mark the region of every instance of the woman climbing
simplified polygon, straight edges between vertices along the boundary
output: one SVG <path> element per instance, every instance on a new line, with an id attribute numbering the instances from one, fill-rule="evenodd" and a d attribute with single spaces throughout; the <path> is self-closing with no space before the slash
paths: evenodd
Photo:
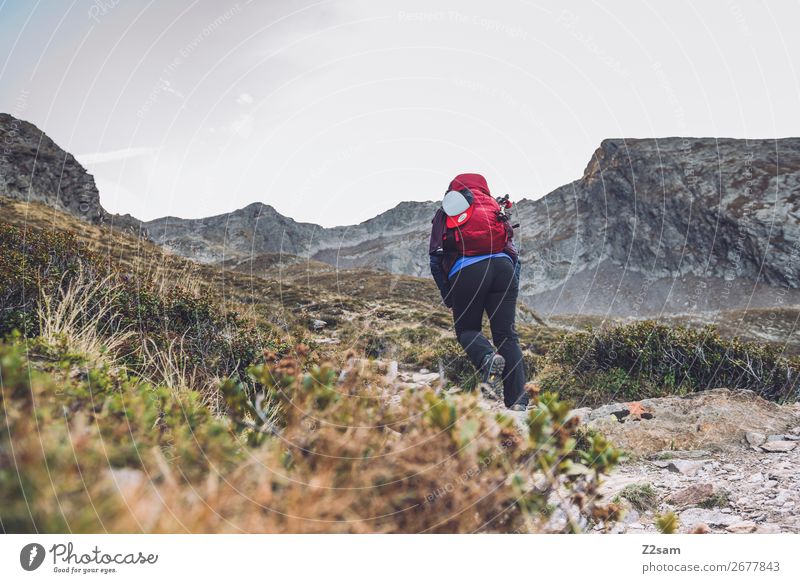
<path id="1" fill-rule="evenodd" d="M 441 293 L 444 304 L 452 309 L 457 339 L 481 375 L 481 379 L 511 410 L 524 411 L 529 403 L 525 389 L 525 368 L 514 323 L 519 282 L 519 260 L 513 241 L 513 231 L 501 206 L 491 195 L 485 178 L 478 174 L 460 174 L 450 184 L 442 204 L 433 218 L 429 250 L 431 272 Z M 484 311 L 488 314 L 494 347 L 481 332 Z"/>

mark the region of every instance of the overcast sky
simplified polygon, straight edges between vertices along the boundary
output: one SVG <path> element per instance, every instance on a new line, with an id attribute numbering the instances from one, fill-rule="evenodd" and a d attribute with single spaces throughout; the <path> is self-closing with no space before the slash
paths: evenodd
<path id="1" fill-rule="evenodd" d="M 36 124 L 94 173 L 106 209 L 147 219 L 168 215 L 191 218 L 223 213 L 259 200 L 294 218 L 328 226 L 360 222 L 404 200 L 438 200 L 453 175 L 462 172 L 483 172 L 494 192 L 535 199 L 580 176 L 601 139 L 612 137 L 718 136 L 723 137 L 780 137 L 800 135 L 800 34 L 800 2 L 613 2 L 416 0 L 406 1 L 267 1 L 0 0 L 0 109 Z"/>

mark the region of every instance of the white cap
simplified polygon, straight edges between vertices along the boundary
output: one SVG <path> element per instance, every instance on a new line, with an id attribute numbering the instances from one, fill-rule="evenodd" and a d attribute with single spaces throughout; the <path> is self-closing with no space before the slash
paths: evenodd
<path id="1" fill-rule="evenodd" d="M 469 207 L 471 203 L 461 191 L 451 190 L 445 194 L 442 204 L 442 207 L 446 215 L 452 217 L 457 216 L 465 212 Z"/>

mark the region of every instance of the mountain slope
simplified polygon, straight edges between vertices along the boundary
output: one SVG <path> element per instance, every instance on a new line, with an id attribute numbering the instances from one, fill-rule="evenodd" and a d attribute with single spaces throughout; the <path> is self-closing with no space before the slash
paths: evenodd
<path id="1" fill-rule="evenodd" d="M 595 153 L 582 178 L 537 201 L 520 203 L 521 220 L 526 226 L 532 276 L 524 285 L 525 296 L 540 309 L 557 313 L 586 311 L 633 315 L 796 303 L 800 300 L 800 264 L 796 261 L 800 247 L 800 142 L 797 138 L 774 140 L 754 140 L 670 138 L 639 140 L 605 140 Z"/>
<path id="2" fill-rule="evenodd" d="M 434 202 L 403 202 L 392 209 L 357 225 L 326 228 L 310 223 L 300 223 L 282 215 L 269 205 L 254 203 L 233 212 L 200 219 L 160 218 L 143 224 L 155 241 L 176 253 L 201 261 L 209 263 L 267 253 L 282 253 L 304 256 L 344 268 L 355 267 L 377 268 L 408 275 L 423 275 L 423 263 L 427 270 L 427 257 L 420 261 L 427 248 L 427 226 L 437 206 Z"/>
<path id="3" fill-rule="evenodd" d="M 93 177 L 71 154 L 65 151 L 35 125 L 0 112 L 0 190 L 0 195 L 19 200 L 41 202 L 94 224 L 104 224 L 135 233 L 140 233 L 140 222 L 129 215 L 115 215 L 107 212 L 100 203 L 99 194 Z"/>
<path id="4" fill-rule="evenodd" d="M 523 200 L 517 204 L 518 236 L 524 262 L 522 288 L 523 298 L 534 308 L 549 314 L 580 313 L 639 316 L 750 307 L 766 307 L 800 303 L 800 225 L 800 139 L 760 140 L 671 138 L 603 141 L 581 178 L 535 201 Z M 407 202 L 358 225 L 328 229 L 282 217 L 274 208 L 258 203 L 224 215 L 199 220 L 161 219 L 145 224 L 157 241 L 180 254 L 209 262 L 267 252 L 298 254 L 342 267 L 378 268 L 404 274 L 426 276 L 428 224 L 438 203 Z"/>

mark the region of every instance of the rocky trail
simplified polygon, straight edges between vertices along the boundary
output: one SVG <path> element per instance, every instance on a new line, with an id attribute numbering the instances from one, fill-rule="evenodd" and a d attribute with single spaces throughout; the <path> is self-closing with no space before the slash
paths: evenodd
<path id="1" fill-rule="evenodd" d="M 619 525 L 617 532 L 655 532 L 654 514 L 674 511 L 680 520 L 679 532 L 712 532 L 761 533 L 800 532 L 800 463 L 800 427 L 795 427 L 793 434 L 772 436 L 773 443 L 781 443 L 780 450 L 753 448 L 740 444 L 728 451 L 693 450 L 662 453 L 660 458 L 634 460 L 622 464 L 604 485 L 604 493 L 612 497 L 619 496 L 628 509 L 623 524 Z M 640 502 L 638 508 L 624 497 L 626 492 Z M 652 500 L 646 500 L 647 484 L 654 494 Z"/>
<path id="2" fill-rule="evenodd" d="M 673 511 L 679 519 L 679 532 L 746 533 L 800 532 L 800 403 L 778 404 L 763 399 L 750 391 L 736 391 L 720 388 L 683 396 L 672 396 L 627 403 L 613 403 L 597 408 L 582 408 L 572 411 L 586 427 L 601 432 L 628 456 L 607 479 L 601 491 L 605 497 L 626 507 L 625 519 L 612 531 L 618 533 L 656 533 L 655 516 Z M 392 361 L 382 368 L 397 393 L 389 400 L 399 399 L 402 390 L 441 386 L 442 375 L 436 371 L 408 369 Z M 506 413 L 515 418 L 523 430 L 525 414 L 507 411 L 500 402 L 482 397 L 478 403 L 488 410 Z M 557 522 L 566 518 L 556 513 L 551 520 Z"/>
<path id="3" fill-rule="evenodd" d="M 624 404 L 612 404 L 593 410 L 576 410 L 588 427 L 601 431 L 630 456 L 605 483 L 602 493 L 617 498 L 629 509 L 624 523 L 618 527 L 618 532 L 654 532 L 654 514 L 672 511 L 678 515 L 681 532 L 716 532 L 759 533 L 800 532 L 800 411 L 800 403 L 780 405 L 763 399 L 751 392 L 716 389 L 681 397 L 667 397 Z"/>

